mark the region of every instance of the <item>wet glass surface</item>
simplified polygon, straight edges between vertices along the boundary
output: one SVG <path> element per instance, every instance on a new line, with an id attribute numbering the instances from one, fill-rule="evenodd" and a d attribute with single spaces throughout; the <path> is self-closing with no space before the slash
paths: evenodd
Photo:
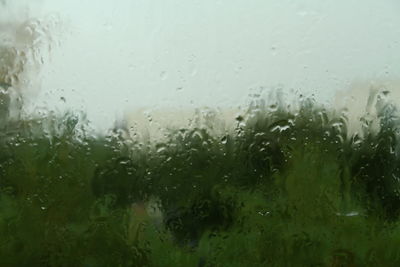
<path id="1" fill-rule="evenodd" d="M 23 1 L 0 0 L 0 266 L 349 266 L 399 266 L 400 240 L 400 119 L 399 115 L 400 77 L 400 4 L 395 1 L 304 1 L 300 4 L 293 1 L 140 1 Z"/>

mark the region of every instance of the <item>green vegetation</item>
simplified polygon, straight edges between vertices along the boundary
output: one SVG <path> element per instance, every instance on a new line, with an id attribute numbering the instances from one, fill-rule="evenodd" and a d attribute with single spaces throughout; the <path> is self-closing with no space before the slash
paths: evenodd
<path id="1" fill-rule="evenodd" d="M 83 115 L 70 113 L 61 116 L 49 115 L 45 118 L 1 123 L 0 139 L 0 266 L 247 266 L 400 266 L 400 200 L 399 121 L 396 108 L 389 103 L 376 105 L 377 118 L 367 115 L 362 118 L 362 132 L 350 133 L 347 119 L 343 112 L 326 109 L 308 98 L 300 98 L 296 108 L 290 108 L 281 103 L 270 105 L 261 100 L 254 100 L 247 112 L 236 117 L 236 126 L 221 136 L 212 131 L 213 120 L 202 127 L 171 129 L 166 139 L 153 142 L 131 138 L 121 129 L 114 129 L 103 135 L 93 135 Z"/>

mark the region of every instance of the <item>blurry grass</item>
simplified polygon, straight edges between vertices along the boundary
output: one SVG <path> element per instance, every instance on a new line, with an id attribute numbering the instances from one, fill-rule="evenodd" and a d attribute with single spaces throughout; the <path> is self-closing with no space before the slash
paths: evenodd
<path id="1" fill-rule="evenodd" d="M 247 112 L 237 116 L 235 128 L 220 135 L 212 131 L 214 120 L 208 119 L 204 125 L 170 130 L 166 140 L 153 143 L 131 138 L 121 129 L 113 129 L 101 136 L 92 133 L 83 115 L 68 113 L 61 116 L 50 115 L 40 119 L 9 122 L 1 126 L 0 157 L 0 266 L 245 266 L 251 264 L 255 266 L 400 266 L 399 188 L 400 182 L 397 109 L 389 103 L 376 105 L 377 117 L 362 117 L 362 132 L 353 133 L 348 130 L 346 114 L 340 111 L 328 110 L 311 99 L 303 97 L 294 109 L 279 102 L 270 105 L 261 99 L 253 100 Z"/>

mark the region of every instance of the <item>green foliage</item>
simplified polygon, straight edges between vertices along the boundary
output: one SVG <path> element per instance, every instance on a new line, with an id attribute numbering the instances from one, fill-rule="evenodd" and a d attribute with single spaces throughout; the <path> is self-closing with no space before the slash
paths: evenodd
<path id="1" fill-rule="evenodd" d="M 280 102 L 271 105 L 262 100 L 252 101 L 247 112 L 237 117 L 234 129 L 219 135 L 210 130 L 215 122 L 210 117 L 205 125 L 171 130 L 165 140 L 153 143 L 130 138 L 120 129 L 111 130 L 103 135 L 96 135 L 90 129 L 84 115 L 68 113 L 61 116 L 50 114 L 45 118 L 1 124 L 0 156 L 0 266 L 243 266 L 251 264 L 255 266 L 398 266 L 400 262 L 400 202 L 399 191 L 400 181 L 397 109 L 389 104 L 377 106 L 377 130 L 372 129 L 372 119 L 364 118 L 364 133 L 349 132 L 345 113 L 326 109 L 310 99 L 302 98 L 295 109 Z"/>

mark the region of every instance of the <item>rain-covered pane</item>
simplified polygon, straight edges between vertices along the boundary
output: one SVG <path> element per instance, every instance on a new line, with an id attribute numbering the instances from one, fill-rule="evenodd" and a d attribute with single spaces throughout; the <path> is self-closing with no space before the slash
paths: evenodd
<path id="1" fill-rule="evenodd" d="M 400 266 L 400 2 L 396 0 L 377 1 L 371 0 L 240 1 L 236 0 L 130 0 L 106 1 L 0 0 L 0 266 L 255 266 Z"/>

